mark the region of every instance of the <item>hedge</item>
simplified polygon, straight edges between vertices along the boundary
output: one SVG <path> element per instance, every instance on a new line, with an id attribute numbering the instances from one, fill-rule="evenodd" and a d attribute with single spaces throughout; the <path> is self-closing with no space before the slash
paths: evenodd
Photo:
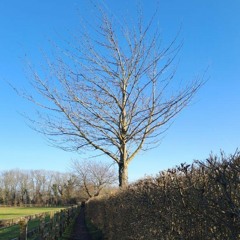
<path id="1" fill-rule="evenodd" d="M 220 240 L 224 239 L 229 240 L 240 239 L 240 154 L 237 152 L 233 155 L 227 157 L 222 152 L 220 157 L 211 155 L 205 162 L 195 161 L 192 165 L 182 164 L 172 169 L 160 172 L 157 177 L 150 177 L 139 181 L 131 185 L 126 190 L 120 190 L 116 193 L 108 196 L 100 197 L 90 200 L 86 205 L 86 216 L 90 222 L 104 233 L 104 239 L 111 240 L 139 240 L 143 239 L 148 240 L 185 240 L 189 239 Z"/>

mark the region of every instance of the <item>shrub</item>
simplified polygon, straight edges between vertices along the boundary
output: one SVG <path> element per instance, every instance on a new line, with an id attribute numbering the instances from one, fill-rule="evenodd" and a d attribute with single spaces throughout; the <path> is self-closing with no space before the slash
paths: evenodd
<path id="1" fill-rule="evenodd" d="M 158 176 L 141 180 L 131 185 L 125 190 L 120 190 L 116 193 L 106 197 L 95 198 L 87 203 L 86 208 L 86 215 L 89 220 L 93 224 L 103 232 L 105 239 L 113 240 L 132 239 L 140 240 L 143 239 L 159 240 L 202 239 L 206 240 L 219 239 L 240 239 L 240 154 L 238 152 L 233 155 L 226 157 L 223 152 L 219 157 L 211 155 L 205 162 L 195 161 L 192 165 L 182 164 L 172 169 L 160 172 Z"/>

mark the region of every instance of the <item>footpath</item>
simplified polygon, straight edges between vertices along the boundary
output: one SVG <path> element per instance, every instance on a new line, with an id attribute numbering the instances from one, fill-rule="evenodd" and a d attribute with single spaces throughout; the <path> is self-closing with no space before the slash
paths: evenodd
<path id="1" fill-rule="evenodd" d="M 92 240 L 92 239 L 87 229 L 85 221 L 85 210 L 83 205 L 81 208 L 81 210 L 79 216 L 78 216 L 74 225 L 73 231 L 70 239 L 73 240 Z"/>

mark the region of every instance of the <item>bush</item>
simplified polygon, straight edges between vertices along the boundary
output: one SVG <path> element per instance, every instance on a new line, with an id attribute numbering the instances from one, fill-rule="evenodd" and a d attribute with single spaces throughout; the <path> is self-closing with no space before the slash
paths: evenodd
<path id="1" fill-rule="evenodd" d="M 149 178 L 141 180 L 131 185 L 125 190 L 119 190 L 117 193 L 107 197 L 102 197 L 90 200 L 86 205 L 86 214 L 88 219 L 103 232 L 105 239 L 113 240 L 132 239 L 140 240 L 143 239 L 159 240 L 202 239 L 206 240 L 219 239 L 240 239 L 240 155 L 238 151 L 237 153 L 228 157 L 221 153 L 220 157 L 211 155 L 205 162 L 195 161 L 192 165 L 182 164 L 175 168 L 160 172 L 158 176 L 154 178 Z"/>

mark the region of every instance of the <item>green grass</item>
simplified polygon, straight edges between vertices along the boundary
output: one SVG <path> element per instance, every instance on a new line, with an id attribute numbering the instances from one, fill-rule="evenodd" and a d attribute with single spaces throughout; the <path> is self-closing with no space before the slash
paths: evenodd
<path id="1" fill-rule="evenodd" d="M 58 211 L 65 208 L 61 207 L 0 207 L 0 220 L 18 218 L 26 216 L 38 214 L 47 212 Z M 5 240 L 12 239 L 18 236 L 19 234 L 19 225 L 14 225 L 8 228 L 0 229 L 0 240 Z M 28 226 L 28 230 L 29 230 L 33 229 L 39 225 L 39 219 L 36 219 L 29 221 Z"/>
<path id="2" fill-rule="evenodd" d="M 19 218 L 25 216 L 26 216 L 43 213 L 45 212 L 58 211 L 65 208 L 61 207 L 0 207 L 0 220 L 9 219 Z"/>
<path id="3" fill-rule="evenodd" d="M 103 236 L 101 230 L 97 229 L 88 219 L 84 220 L 86 221 L 86 225 L 89 232 L 93 240 L 103 240 Z"/>
<path id="4" fill-rule="evenodd" d="M 12 239 L 18 236 L 19 234 L 19 225 L 15 225 L 8 228 L 5 228 L 0 230 L 0 240 L 5 240 Z"/>
<path id="5" fill-rule="evenodd" d="M 74 218 L 73 219 L 67 227 L 64 232 L 62 238 L 59 239 L 61 240 L 68 239 L 71 235 L 73 231 L 73 227 L 74 229 L 76 219 L 79 213 L 79 209 L 75 214 Z"/>

